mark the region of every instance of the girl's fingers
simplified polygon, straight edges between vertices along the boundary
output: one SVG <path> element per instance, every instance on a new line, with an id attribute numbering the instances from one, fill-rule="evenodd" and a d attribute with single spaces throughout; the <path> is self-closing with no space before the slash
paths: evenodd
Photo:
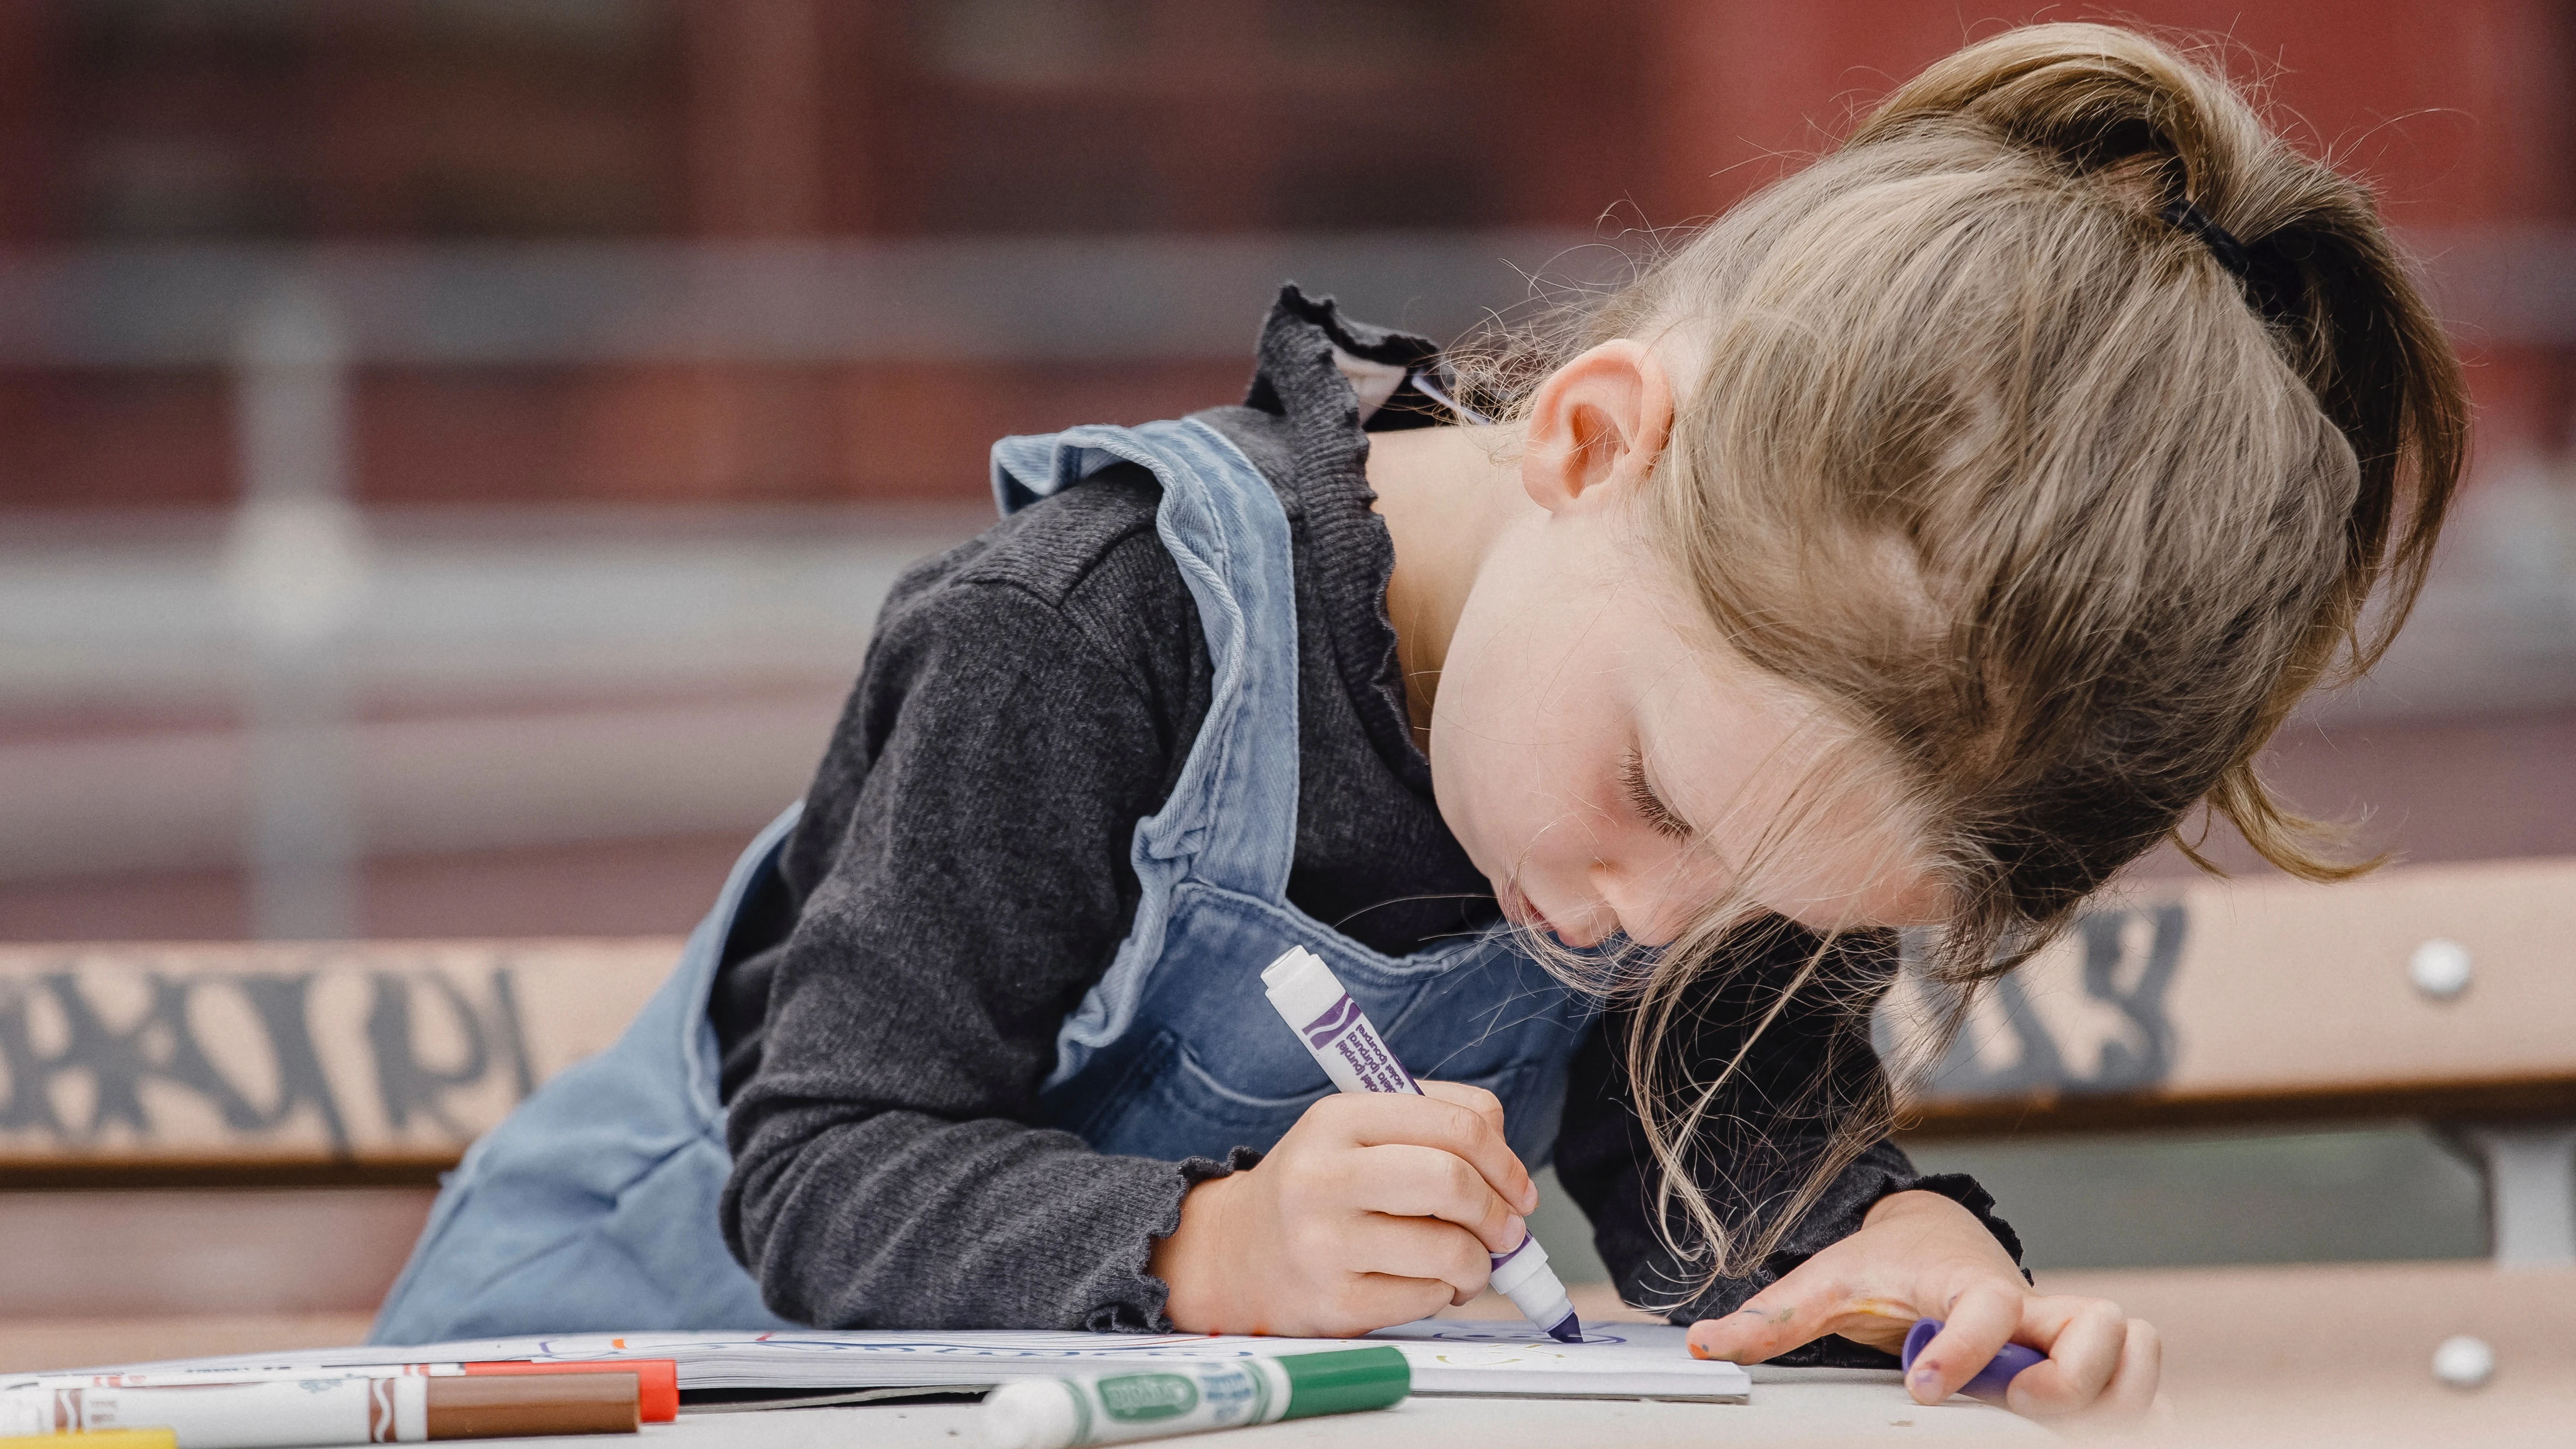
<path id="1" fill-rule="evenodd" d="M 2008 1405 L 2016 1412 L 2035 1417 L 2063 1415 L 2091 1408 L 2121 1367 L 2129 1324 L 2116 1305 L 2104 1300 L 2052 1296 L 2025 1299 L 2019 1336 L 2025 1341 L 2045 1346 L 2049 1358 L 2016 1376 L 2008 1393 Z"/>
<path id="2" fill-rule="evenodd" d="M 2094 1412 L 2111 1420 L 2133 1420 L 2149 1415 L 2156 1407 L 2161 1368 L 2161 1340 L 2153 1325 L 2142 1319 L 2127 1319 L 2124 1325 L 2124 1338 L 2116 1370 L 2096 1404 Z"/>
<path id="3" fill-rule="evenodd" d="M 1537 1191 L 1525 1167 L 1509 1147 L 1498 1124 L 1475 1107 L 1445 1097 L 1375 1094 L 1339 1094 L 1319 1100 L 1307 1113 L 1348 1144 L 1362 1147 L 1400 1145 L 1434 1148 L 1466 1161 L 1490 1184 L 1494 1192 L 1521 1213 L 1536 1208 Z"/>
<path id="4" fill-rule="evenodd" d="M 1346 1247 L 1348 1267 L 1353 1273 L 1442 1282 L 1451 1301 L 1464 1301 L 1484 1291 L 1491 1261 L 1477 1238 L 1446 1223 L 1423 1217 L 1392 1217 L 1381 1214 L 1365 1214 L 1352 1221 Z"/>
<path id="5" fill-rule="evenodd" d="M 1698 1321 L 1689 1328 L 1688 1345 L 1694 1357 L 1750 1364 L 1765 1361 L 1840 1329 L 1854 1314 L 1855 1295 L 1848 1283 L 1820 1258 L 1799 1266 L 1727 1316 Z"/>
<path id="6" fill-rule="evenodd" d="M 1732 1315 L 1693 1322 L 1688 1333 L 1687 1344 L 1693 1357 L 1747 1364 L 1760 1363 L 1811 1341 L 1820 1331 L 1811 1324 L 1823 1315 L 1801 1310 L 1797 1294 L 1777 1294 L 1777 1285 L 1747 1302 Z"/>
<path id="7" fill-rule="evenodd" d="M 1278 1316 L 1220 1330 L 1301 1337 L 1358 1337 L 1378 1329 L 1427 1317 L 1455 1301 L 1456 1289 L 1444 1279 L 1403 1275 L 1340 1273 L 1328 1284 L 1320 1285 Z"/>
<path id="8" fill-rule="evenodd" d="M 2022 1320 L 2022 1293 L 2017 1282 L 2010 1287 L 2000 1280 L 1979 1281 L 1960 1293 L 1946 1311 L 1945 1326 L 1925 1346 L 1906 1375 L 1907 1388 L 1918 1403 L 1929 1405 L 1945 1401 L 1986 1365 L 2012 1337 Z"/>
<path id="9" fill-rule="evenodd" d="M 1318 1337 L 1357 1337 L 1387 1326 L 1417 1321 L 1459 1301 L 1453 1286 L 1444 1280 L 1379 1274 L 1351 1278 L 1340 1296 L 1340 1311 L 1335 1321 L 1328 1323 Z"/>
<path id="10" fill-rule="evenodd" d="M 1368 1212 L 1409 1219 L 1438 1219 L 1471 1232 L 1488 1253 L 1506 1253 L 1518 1247 L 1526 1234 L 1525 1222 L 1474 1168 L 1458 1156 L 1435 1148 L 1407 1145 L 1388 1145 L 1360 1148 L 1351 1164 L 1353 1204 Z"/>
<path id="11" fill-rule="evenodd" d="M 1489 1090 L 1467 1084 L 1425 1079 L 1416 1083 L 1424 1095 L 1468 1108 L 1484 1119 L 1498 1136 L 1505 1131 L 1505 1116 L 1499 1098 Z"/>

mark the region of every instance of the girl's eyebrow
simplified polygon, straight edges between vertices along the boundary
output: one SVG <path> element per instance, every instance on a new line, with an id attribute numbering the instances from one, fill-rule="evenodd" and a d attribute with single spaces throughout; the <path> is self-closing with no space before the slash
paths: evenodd
<path id="1" fill-rule="evenodd" d="M 1646 778 L 1641 749 L 1633 745 L 1622 759 L 1619 774 L 1621 786 L 1632 806 L 1659 832 L 1679 840 L 1687 840 L 1698 836 L 1697 828 L 1655 792 Z"/>

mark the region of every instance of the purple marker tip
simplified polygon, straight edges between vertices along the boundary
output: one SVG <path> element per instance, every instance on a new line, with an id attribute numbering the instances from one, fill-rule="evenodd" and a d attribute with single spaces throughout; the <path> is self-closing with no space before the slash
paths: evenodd
<path id="1" fill-rule="evenodd" d="M 2023 1371 L 2045 1361 L 2045 1355 L 2024 1345 L 2008 1343 L 1958 1391 L 1972 1398 L 1999 1405 L 2003 1405 L 2010 1382 Z M 1944 1326 L 1941 1320 L 1925 1318 L 1919 1320 L 1908 1333 L 1900 1354 L 1900 1364 L 1905 1369 L 1911 1369 L 1921 1351 Z"/>
<path id="2" fill-rule="evenodd" d="M 1545 1330 L 1555 1340 L 1568 1343 L 1574 1343 L 1583 1341 L 1583 1331 L 1576 1314 L 1569 1312 L 1559 1321 Z"/>

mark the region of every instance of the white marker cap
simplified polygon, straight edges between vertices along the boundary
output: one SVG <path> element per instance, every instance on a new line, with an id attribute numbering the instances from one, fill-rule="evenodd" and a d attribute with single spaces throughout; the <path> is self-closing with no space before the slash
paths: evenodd
<path id="1" fill-rule="evenodd" d="M 979 1418 L 986 1444 L 992 1449 L 1065 1449 L 1075 1443 L 1079 1414 L 1072 1387 L 1058 1380 L 1026 1380 L 1002 1385 L 985 1396 Z"/>
<path id="2" fill-rule="evenodd" d="M 1301 1027 L 1334 1007 L 1345 995 L 1344 989 L 1322 960 L 1300 947 L 1292 947 L 1278 957 L 1261 973 L 1266 995 L 1292 1027 Z"/>

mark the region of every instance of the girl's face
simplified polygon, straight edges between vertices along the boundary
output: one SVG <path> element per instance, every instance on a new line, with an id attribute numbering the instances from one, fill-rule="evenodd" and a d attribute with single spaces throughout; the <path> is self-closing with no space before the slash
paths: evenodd
<path id="1" fill-rule="evenodd" d="M 1670 943 L 1699 912 L 1729 892 L 1758 852 L 1763 863 L 1752 903 L 1818 930 L 1931 923 L 1938 901 L 1880 771 L 1831 768 L 1817 741 L 1838 736 L 1818 710 L 1720 644 L 1679 583 L 1635 542 L 1627 509 L 1605 489 L 1585 495 L 1592 506 L 1533 507 L 1502 528 L 1474 578 L 1440 671 L 1429 747 L 1439 809 L 1515 922 L 1551 931 L 1568 946 L 1591 946 L 1618 931 L 1649 947 Z"/>
<path id="2" fill-rule="evenodd" d="M 1535 390 L 1519 435 L 1518 489 L 1489 472 L 1470 494 L 1490 501 L 1463 529 L 1395 514 L 1399 583 L 1407 583 L 1407 549 L 1424 568 L 1413 594 L 1449 600 L 1456 614 L 1445 645 L 1424 655 L 1434 685 L 1428 742 L 1439 808 L 1511 918 L 1580 948 L 1622 932 L 1643 946 L 1667 945 L 1710 906 L 1729 897 L 1819 930 L 1935 923 L 1942 903 L 1882 764 L 1865 747 L 1826 749 L 1849 738 L 1818 706 L 1725 647 L 1679 577 L 1640 541 L 1643 512 L 1675 413 L 1663 350 L 1686 350 L 1671 338 L 1609 341 L 1568 362 Z M 1469 540 L 1467 553 L 1444 553 L 1444 538 Z"/>

